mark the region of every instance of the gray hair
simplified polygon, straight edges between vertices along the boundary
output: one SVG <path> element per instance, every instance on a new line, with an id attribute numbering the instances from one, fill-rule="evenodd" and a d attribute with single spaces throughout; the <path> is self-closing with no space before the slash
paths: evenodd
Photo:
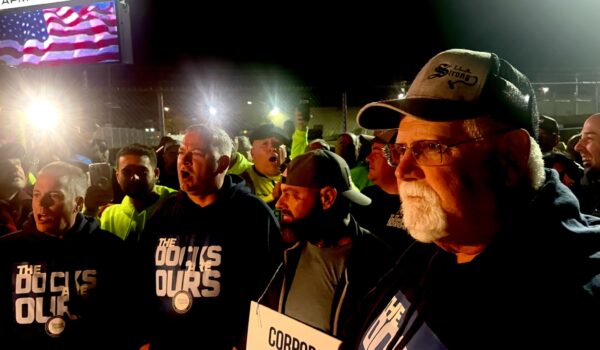
<path id="1" fill-rule="evenodd" d="M 528 163 L 530 186 L 536 190 L 542 186 L 545 180 L 545 176 L 543 156 L 539 145 L 530 134 L 530 143 Z M 467 119 L 463 123 L 463 128 L 468 135 L 473 138 L 477 138 L 481 137 L 492 128 L 500 126 L 505 127 L 507 126 L 489 118 L 482 118 Z"/>
<path id="2" fill-rule="evenodd" d="M 88 179 L 86 174 L 79 168 L 63 161 L 55 161 L 46 165 L 39 171 L 38 176 L 44 174 L 52 175 L 64 183 L 67 191 L 71 194 L 73 198 L 84 197 L 88 186 Z"/>
<path id="3" fill-rule="evenodd" d="M 222 129 L 216 126 L 205 124 L 196 124 L 188 127 L 185 131 L 185 133 L 192 132 L 198 133 L 203 139 L 207 141 L 211 149 L 216 152 L 216 157 L 217 159 L 224 155 L 229 157 L 232 153 L 233 147 L 232 141 L 228 134 Z"/>
<path id="4" fill-rule="evenodd" d="M 530 136 L 530 147 L 528 163 L 529 172 L 532 188 L 536 190 L 540 188 L 543 184 L 545 180 L 545 176 L 543 156 L 539 145 L 534 138 Z"/>

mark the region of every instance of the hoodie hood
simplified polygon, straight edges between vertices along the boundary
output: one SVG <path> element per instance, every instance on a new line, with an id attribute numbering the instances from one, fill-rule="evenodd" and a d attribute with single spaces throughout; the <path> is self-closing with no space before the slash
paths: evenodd
<path id="1" fill-rule="evenodd" d="M 556 172 L 546 168 L 546 180 L 542 187 L 526 200 L 515 199 L 511 217 L 507 217 L 499 233 L 488 247 L 474 260 L 484 264 L 493 263 L 498 270 L 512 271 L 526 267 L 536 273 L 550 276 L 560 274 L 566 271 L 577 271 L 576 275 L 572 273 L 568 277 L 583 286 L 593 279 L 597 272 L 596 265 L 600 259 L 600 218 L 580 213 L 578 200 L 568 188 L 561 183 Z"/>
<path id="2" fill-rule="evenodd" d="M 75 221 L 72 227 L 63 234 L 62 239 L 70 239 L 76 236 L 83 235 L 88 235 L 99 228 L 100 223 L 95 218 L 91 217 L 78 213 L 76 217 Z M 35 227 L 35 223 L 33 223 L 31 228 L 33 229 L 33 236 L 38 237 L 42 239 L 46 238 L 49 239 L 57 239 L 59 238 L 38 231 Z"/>
<path id="3" fill-rule="evenodd" d="M 556 172 L 546 169 L 546 182 L 529 203 L 536 220 L 529 220 L 533 222 L 541 223 L 541 227 L 561 227 L 561 231 L 568 235 L 572 234 L 574 239 L 583 240 L 590 240 L 590 243 L 600 243 L 600 218 L 581 213 L 578 199 L 569 188 L 562 184 Z M 589 249 L 599 248 L 598 244 L 592 244 Z"/>
<path id="4" fill-rule="evenodd" d="M 224 179 L 223 185 L 221 187 L 217 192 L 217 200 L 204 208 L 204 209 L 213 208 L 219 208 L 228 203 L 230 199 L 239 196 L 245 196 L 252 195 L 244 180 L 240 177 L 236 175 L 227 174 Z M 161 204 L 161 206 L 170 206 L 171 203 L 181 203 L 175 206 L 182 205 L 185 211 L 189 210 L 194 211 L 199 209 L 200 207 L 195 204 L 184 191 L 179 191 L 176 195 L 166 199 Z"/>
<path id="5" fill-rule="evenodd" d="M 99 225 L 99 221 L 92 217 L 82 215 L 80 212 L 77 216 L 75 223 L 72 228 L 68 230 L 67 235 L 77 232 L 84 234 L 90 234 L 94 231 L 98 229 Z"/>
<path id="6" fill-rule="evenodd" d="M 589 240 L 596 243 L 586 248 L 590 250 L 600 247 L 600 219 L 581 213 L 578 200 L 572 192 L 565 185 L 561 183 L 557 173 L 546 168 L 546 180 L 540 189 L 522 197 L 514 198 L 510 202 L 510 211 L 505 216 L 505 220 L 498 238 L 492 243 L 492 247 L 498 241 L 505 241 L 509 244 L 524 246 L 532 245 L 541 247 L 569 237 L 575 241 L 584 241 Z M 585 248 L 584 242 L 581 248 Z"/>
<path id="7" fill-rule="evenodd" d="M 218 201 L 225 199 L 229 199 L 241 194 L 246 195 L 252 193 L 241 176 L 227 174 L 225 177 L 223 185 L 218 192 Z"/>

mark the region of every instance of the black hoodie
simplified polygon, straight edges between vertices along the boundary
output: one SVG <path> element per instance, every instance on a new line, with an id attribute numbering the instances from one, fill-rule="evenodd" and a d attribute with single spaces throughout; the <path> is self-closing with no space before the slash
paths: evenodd
<path id="1" fill-rule="evenodd" d="M 235 345 L 243 344 L 243 337 L 247 323 L 250 300 L 256 300 L 281 259 L 282 252 L 279 229 L 272 211 L 257 197 L 252 195 L 239 177 L 227 175 L 215 202 L 205 207 L 201 207 L 192 202 L 184 191 L 165 200 L 157 210 L 142 235 L 140 243 L 141 284 L 145 313 L 142 320 L 151 323 L 141 328 L 148 331 L 145 340 L 152 342 L 152 349 L 230 349 Z"/>
<path id="2" fill-rule="evenodd" d="M 345 344 L 346 348 L 367 349 L 393 349 L 385 346 L 391 337 L 402 334 L 403 340 L 397 343 L 397 348 L 428 349 L 566 348 L 571 349 L 596 348 L 600 326 L 597 280 L 600 271 L 599 258 L 593 255 L 600 251 L 600 229 L 598 219 L 580 214 L 577 199 L 558 179 L 555 172 L 546 172 L 547 179 L 542 188 L 529 196 L 512 199 L 512 212 L 491 244 L 470 263 L 456 264 L 456 257 L 431 244 L 414 243 L 363 306 L 362 326 L 355 344 Z"/>
<path id="3" fill-rule="evenodd" d="M 31 224 L 21 231 L 4 236 L 0 239 L 0 328 L 2 334 L 10 334 L 10 340 L 5 339 L 4 349 L 80 349 L 92 344 L 96 346 L 107 345 L 116 338 L 105 337 L 108 333 L 114 336 L 119 328 L 117 321 L 119 314 L 123 312 L 115 293 L 124 288 L 119 270 L 123 268 L 121 258 L 123 242 L 112 234 L 99 228 L 99 223 L 92 218 L 78 214 L 74 225 L 60 238 L 39 232 Z M 112 326 L 105 329 L 108 323 Z"/>

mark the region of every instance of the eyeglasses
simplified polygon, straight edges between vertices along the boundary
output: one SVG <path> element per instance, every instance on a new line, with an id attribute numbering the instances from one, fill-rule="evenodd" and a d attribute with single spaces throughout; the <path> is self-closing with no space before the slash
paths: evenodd
<path id="1" fill-rule="evenodd" d="M 510 128 L 508 129 L 502 129 L 495 132 L 480 136 L 481 137 L 472 138 L 448 145 L 435 140 L 421 140 L 413 142 L 409 145 L 403 144 L 386 144 L 383 148 L 383 154 L 388 164 L 393 167 L 397 167 L 403 157 L 409 148 L 417 163 L 422 166 L 431 166 L 448 165 L 452 163 L 455 159 L 449 149 L 464 144 L 475 141 L 480 141 L 486 138 L 506 133 L 516 129 Z"/>

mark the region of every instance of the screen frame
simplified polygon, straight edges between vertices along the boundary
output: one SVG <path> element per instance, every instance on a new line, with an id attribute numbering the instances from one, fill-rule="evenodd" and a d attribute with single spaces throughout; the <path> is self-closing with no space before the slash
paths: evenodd
<path id="1" fill-rule="evenodd" d="M 44 4 L 32 5 L 4 9 L 0 9 L 0 15 L 5 15 L 35 10 L 66 6 L 73 6 L 88 5 L 100 2 L 112 1 L 115 6 L 117 22 L 117 32 L 119 43 L 119 60 L 115 62 L 93 63 L 63 63 L 56 66 L 64 66 L 94 64 L 106 65 L 115 64 L 134 64 L 130 12 L 131 7 L 128 1 L 124 0 L 69 0 L 71 1 L 49 2 Z M 4 61 L 0 61 L 0 65 L 6 65 Z M 19 68 L 19 65 L 13 67 Z"/>

